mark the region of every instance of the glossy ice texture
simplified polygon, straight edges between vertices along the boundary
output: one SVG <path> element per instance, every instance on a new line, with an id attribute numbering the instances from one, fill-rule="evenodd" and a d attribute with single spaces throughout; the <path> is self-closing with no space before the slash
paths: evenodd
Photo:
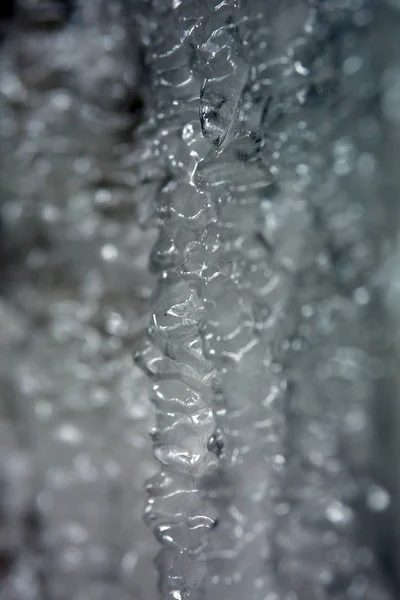
<path id="1" fill-rule="evenodd" d="M 159 277 L 148 333 L 135 351 L 136 363 L 149 375 L 155 418 L 152 440 L 161 471 L 149 483 L 146 517 L 162 547 L 157 561 L 162 598 L 191 599 L 314 600 L 356 598 L 372 600 L 392 598 L 390 579 L 381 561 L 375 513 L 389 511 L 390 496 L 372 465 L 370 449 L 374 443 L 373 414 L 380 378 L 391 379 L 382 362 L 385 332 L 384 300 L 377 278 L 387 248 L 382 235 L 390 219 L 390 200 L 375 175 L 382 154 L 387 120 L 380 114 L 377 81 L 391 59 L 377 41 L 388 17 L 399 20 L 398 14 L 373 2 L 356 1 L 179 0 L 153 3 L 146 58 L 151 80 L 153 136 L 143 138 L 147 152 L 165 166 L 165 178 L 159 186 L 152 214 L 160 233 L 151 255 L 151 268 Z"/>
<path id="2" fill-rule="evenodd" d="M 400 89 L 399 0 L 79 0 L 73 3 L 18 0 L 17 22 L 0 45 L 1 256 L 0 265 L 0 600 L 260 600 L 395 600 L 399 595 L 399 347 L 399 221 Z"/>

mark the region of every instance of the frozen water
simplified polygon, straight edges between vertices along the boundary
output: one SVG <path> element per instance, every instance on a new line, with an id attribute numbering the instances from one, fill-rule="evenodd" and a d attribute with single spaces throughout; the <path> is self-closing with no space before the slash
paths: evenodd
<path id="1" fill-rule="evenodd" d="M 153 257 L 153 269 L 160 274 L 160 294 L 155 295 L 148 342 L 161 353 L 156 370 L 150 369 L 154 390 L 166 381 L 172 397 L 152 397 L 156 407 L 155 452 L 169 478 L 179 471 L 179 492 L 200 489 L 219 515 L 214 528 L 204 527 L 188 546 L 185 500 L 163 526 L 174 535 L 162 538 L 161 589 L 165 597 L 246 598 L 391 598 L 377 554 L 368 549 L 374 534 L 360 531 L 362 512 L 355 509 L 365 501 L 371 510 L 382 498 L 368 462 L 375 385 L 366 365 L 375 358 L 379 334 L 372 323 L 381 313 L 370 305 L 371 293 L 379 294 L 373 281 L 382 261 L 384 222 L 390 205 L 378 205 L 376 183 L 366 184 L 363 165 L 371 154 L 367 122 L 373 120 L 378 62 L 385 59 L 370 33 L 384 27 L 381 13 L 375 2 L 254 2 L 177 2 L 169 9 L 162 3 L 163 18 L 149 43 L 156 105 L 158 126 L 154 146 L 172 177 L 157 198 L 161 232 Z M 197 98 L 201 131 L 209 146 L 200 143 L 195 115 L 183 113 Z M 208 386 L 206 393 L 188 398 L 187 384 Z M 175 91 L 160 84 L 159 73 L 165 81 L 180 82 Z M 164 19 L 173 24 L 169 51 Z M 182 136 L 177 139 L 170 126 L 180 120 Z M 147 513 L 150 521 L 155 499 L 151 488 Z M 206 508 L 199 505 L 199 518 L 204 522 Z M 205 416 L 200 420 L 188 419 L 187 413 Z M 175 397 L 181 381 L 182 396 Z M 191 579 L 198 563 L 198 578 Z M 156 57 L 153 47 L 163 48 Z"/>
<path id="2" fill-rule="evenodd" d="M 157 593 L 152 557 L 156 554 L 160 597 L 178 600 L 395 600 L 399 590 L 398 451 L 398 218 L 399 90 L 398 3 L 373 0 L 84 0 L 64 12 L 62 2 L 18 2 L 17 21 L 1 46 L 0 103 L 2 253 L 0 403 L 0 599 L 10 600 L 156 599 Z"/>
<path id="3" fill-rule="evenodd" d="M 154 468 L 147 432 L 151 425 L 145 378 L 138 369 L 132 373 L 131 349 L 148 319 L 147 304 L 155 279 L 147 273 L 148 255 L 155 238 L 153 229 L 145 232 L 138 225 L 138 209 L 132 198 L 134 187 L 141 175 L 129 136 L 139 116 L 124 109 L 139 85 L 138 48 L 117 11 L 106 20 L 96 11 L 101 3 L 84 2 L 85 15 L 78 8 L 72 21 L 45 31 L 39 20 L 27 23 L 24 12 L 0 48 L 1 155 L 2 287 L 0 306 L 1 397 L 0 402 L 0 599 L 11 600 L 149 599 L 156 596 L 156 578 L 152 563 L 156 545 L 142 520 L 144 485 Z"/>

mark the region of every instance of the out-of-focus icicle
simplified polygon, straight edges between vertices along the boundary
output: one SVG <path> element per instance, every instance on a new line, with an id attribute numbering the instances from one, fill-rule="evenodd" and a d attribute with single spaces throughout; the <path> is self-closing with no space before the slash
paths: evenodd
<path id="1" fill-rule="evenodd" d="M 151 173 L 153 183 L 163 170 L 147 165 L 138 169 L 132 142 L 139 111 L 135 107 L 141 82 L 136 31 L 124 18 L 125 1 L 75 2 L 72 19 L 62 18 L 61 2 L 19 2 L 16 22 L 0 48 L 0 137 L 1 155 L 0 200 L 1 217 L 0 380 L 0 599 L 11 600 L 148 599 L 156 596 L 155 571 L 150 561 L 156 545 L 142 521 L 142 506 L 135 500 L 143 494 L 144 482 L 155 467 L 145 440 L 149 411 L 144 376 L 137 370 L 132 374 L 131 349 L 147 320 L 147 299 L 155 281 L 145 268 L 155 233 L 140 228 L 132 192 L 139 178 Z"/>

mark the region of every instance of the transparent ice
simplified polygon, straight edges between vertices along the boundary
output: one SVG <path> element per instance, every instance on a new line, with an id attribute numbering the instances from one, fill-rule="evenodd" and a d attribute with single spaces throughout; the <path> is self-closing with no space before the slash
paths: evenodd
<path id="1" fill-rule="evenodd" d="M 394 0 L 81 0 L 65 11 L 61 2 L 19 2 L 18 17 L 0 46 L 1 241 L 0 352 L 0 600 L 154 600 L 158 597 L 180 600 L 395 600 L 399 589 L 398 435 L 399 273 L 398 169 L 400 112 L 400 4 Z"/>

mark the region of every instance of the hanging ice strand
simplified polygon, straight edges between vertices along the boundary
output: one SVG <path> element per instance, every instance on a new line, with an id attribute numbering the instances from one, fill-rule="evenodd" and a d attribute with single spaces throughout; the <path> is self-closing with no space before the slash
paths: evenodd
<path id="1" fill-rule="evenodd" d="M 216 225 L 220 199 L 211 194 L 194 175 L 210 149 L 210 143 L 221 146 L 234 121 L 245 73 L 236 47 L 234 23 L 234 3 L 175 2 L 173 10 L 161 7 L 156 16 L 159 26 L 149 47 L 148 60 L 152 70 L 158 132 L 152 150 L 166 165 L 168 180 L 159 192 L 156 209 L 160 225 L 160 235 L 152 254 L 151 268 L 159 274 L 159 286 L 152 305 L 153 314 L 147 335 L 135 354 L 137 363 L 148 373 L 151 381 L 151 397 L 155 410 L 155 426 L 152 434 L 155 454 L 162 466 L 161 472 L 148 483 L 149 498 L 145 516 L 163 547 L 157 559 L 162 596 L 178 600 L 203 598 L 204 552 L 209 532 L 217 525 L 217 513 L 204 494 L 204 479 L 217 471 L 221 446 L 216 428 L 213 388 L 215 373 L 212 363 L 205 355 L 200 331 L 203 320 L 207 320 L 206 287 L 218 274 L 219 235 Z"/>

